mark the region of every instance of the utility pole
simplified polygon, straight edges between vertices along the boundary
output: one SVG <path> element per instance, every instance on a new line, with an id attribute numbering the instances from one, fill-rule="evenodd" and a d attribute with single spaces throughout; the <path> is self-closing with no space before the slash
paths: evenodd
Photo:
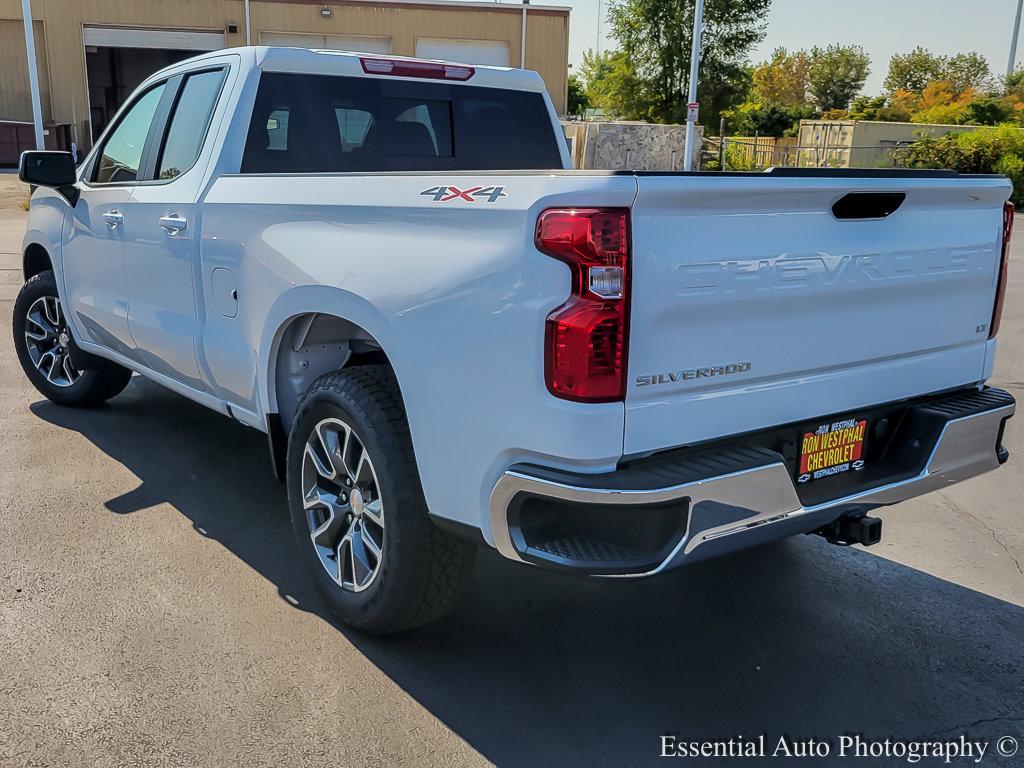
<path id="1" fill-rule="evenodd" d="M 36 56 L 30 0 L 22 0 L 22 9 L 27 58 L 29 82 L 33 115 L 36 149 L 41 150 L 45 149 Z"/>
<path id="2" fill-rule="evenodd" d="M 696 0 L 695 7 L 690 71 L 689 80 L 687 118 L 685 137 L 683 165 L 684 172 L 692 170 L 692 156 L 695 126 L 698 116 L 691 106 L 697 103 L 697 90 L 703 21 L 704 0 Z"/>
<path id="3" fill-rule="evenodd" d="M 250 8 L 249 0 L 243 0 L 244 17 L 245 27 L 245 37 L 246 45 L 248 46 L 252 44 L 251 39 Z"/>
<path id="4" fill-rule="evenodd" d="M 1018 0 L 1015 21 L 1013 28 L 1008 65 L 1007 66 L 1007 77 L 1013 74 L 1015 69 L 1018 41 L 1020 30 L 1022 15 L 1022 10 L 1024 10 L 1024 0 Z"/>

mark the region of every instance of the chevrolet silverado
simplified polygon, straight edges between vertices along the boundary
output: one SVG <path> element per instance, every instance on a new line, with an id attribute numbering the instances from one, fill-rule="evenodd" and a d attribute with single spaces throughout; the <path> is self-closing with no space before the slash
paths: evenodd
<path id="1" fill-rule="evenodd" d="M 79 166 L 67 153 L 27 152 L 20 177 L 35 187 L 23 246 L 25 283 L 14 307 L 14 339 L 25 374 L 44 397 L 67 406 L 97 405 L 117 395 L 136 372 L 268 436 L 273 468 L 285 482 L 298 550 L 325 601 L 342 620 L 367 632 L 396 632 L 449 611 L 469 579 L 477 544 L 487 544 L 511 560 L 558 571 L 615 577 L 641 577 L 792 534 L 816 532 L 837 544 L 873 544 L 882 531 L 871 511 L 996 468 L 1008 459 L 1001 433 L 1016 404 L 1010 394 L 984 385 L 992 372 L 1013 217 L 1006 178 L 941 172 L 772 169 L 764 173 L 576 172 L 541 78 L 528 71 L 336 52 L 256 47 L 213 52 L 166 68 L 145 80 Z"/>

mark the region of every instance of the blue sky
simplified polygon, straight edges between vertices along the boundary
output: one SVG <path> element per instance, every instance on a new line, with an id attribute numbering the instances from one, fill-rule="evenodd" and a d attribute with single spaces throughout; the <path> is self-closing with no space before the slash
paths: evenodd
<path id="1" fill-rule="evenodd" d="M 753 61 L 763 60 L 776 46 L 799 49 L 836 42 L 861 44 L 872 57 L 872 72 L 865 89 L 868 93 L 880 92 L 892 53 L 907 51 L 920 44 L 939 54 L 951 54 L 966 50 L 976 50 L 987 58 L 994 72 L 1005 73 L 1016 2 L 1012 0 L 856 0 L 774 0 L 768 19 L 767 38 L 753 53 Z M 584 50 L 597 46 L 599 0 L 534 0 L 536 4 L 572 6 L 570 29 L 570 61 L 577 69 Z M 1019 47 L 1018 64 L 1024 62 L 1023 44 Z M 610 45 L 606 38 L 601 46 Z M 608 0 L 600 0 L 604 8 Z"/>

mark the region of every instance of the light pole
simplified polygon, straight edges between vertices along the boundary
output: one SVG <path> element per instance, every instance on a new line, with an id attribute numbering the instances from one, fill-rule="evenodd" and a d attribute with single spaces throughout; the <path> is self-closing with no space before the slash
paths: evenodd
<path id="1" fill-rule="evenodd" d="M 1015 67 L 1018 42 L 1019 35 L 1022 16 L 1022 10 L 1024 10 L 1024 0 L 1018 0 L 1014 26 L 1011 42 L 1009 58 L 1007 68 L 1007 77 L 1013 74 Z"/>
<path id="2" fill-rule="evenodd" d="M 520 64 L 520 69 L 525 69 L 527 37 L 527 15 L 529 3 L 529 0 L 523 0 L 521 26 L 521 41 Z"/>
<path id="3" fill-rule="evenodd" d="M 41 150 L 45 148 L 41 109 L 39 85 L 37 69 L 33 27 L 30 0 L 22 0 L 22 9 L 27 58 L 29 82 L 33 115 L 36 149 Z"/>
<path id="4" fill-rule="evenodd" d="M 695 123 L 698 116 L 689 107 L 697 102 L 697 90 L 702 33 L 704 0 L 696 0 L 695 7 L 690 71 L 689 80 L 687 118 L 684 149 L 683 170 L 688 171 L 692 170 L 692 158 Z"/>

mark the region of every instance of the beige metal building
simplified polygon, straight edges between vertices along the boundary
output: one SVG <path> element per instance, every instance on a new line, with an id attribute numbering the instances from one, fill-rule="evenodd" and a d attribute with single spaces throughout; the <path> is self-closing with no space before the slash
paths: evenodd
<path id="1" fill-rule="evenodd" d="M 865 168 L 892 166 L 893 153 L 913 143 L 923 136 L 939 136 L 951 133 L 961 133 L 976 130 L 977 126 L 838 120 L 801 120 L 799 136 L 799 165 L 810 167 L 842 167 Z"/>
<path id="2" fill-rule="evenodd" d="M 200 52 L 247 44 L 246 8 L 250 43 L 340 49 L 516 67 L 521 66 L 538 71 L 544 79 L 559 115 L 565 112 L 567 96 L 569 8 L 527 4 L 525 62 L 522 57 L 523 5 L 508 3 L 429 0 L 242 0 L 31 0 L 44 123 L 69 124 L 72 140 L 86 149 L 138 83 L 156 69 Z M 20 0 L 0 0 L 0 121 L 31 121 L 32 117 Z"/>

